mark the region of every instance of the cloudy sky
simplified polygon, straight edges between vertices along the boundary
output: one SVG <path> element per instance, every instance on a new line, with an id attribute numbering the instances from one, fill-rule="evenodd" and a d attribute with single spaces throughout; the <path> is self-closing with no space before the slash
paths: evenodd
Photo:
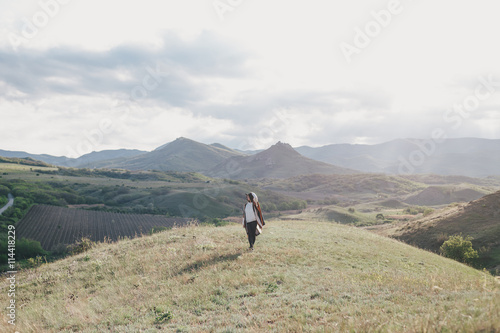
<path id="1" fill-rule="evenodd" d="M 318 146 L 334 143 L 379 143 L 398 138 L 430 138 L 436 133 L 449 137 L 475 137 L 500 139 L 500 48 L 498 40 L 500 6 L 496 0 L 469 1 L 465 0 L 306 1 L 290 0 L 214 0 L 152 1 L 42 0 L 30 1 L 0 0 L 0 149 L 76 157 L 92 151 L 122 148 L 150 150 L 182 136 L 206 143 L 218 142 L 238 149 L 261 149 L 282 140 L 295 146 Z"/>

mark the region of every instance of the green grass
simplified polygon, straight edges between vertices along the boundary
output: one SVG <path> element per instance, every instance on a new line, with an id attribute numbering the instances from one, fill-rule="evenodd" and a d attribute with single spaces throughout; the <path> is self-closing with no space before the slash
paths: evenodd
<path id="1" fill-rule="evenodd" d="M 257 238 L 255 251 L 247 252 L 246 235 L 240 225 L 231 225 L 217 228 L 206 226 L 179 228 L 132 240 L 123 240 L 115 244 L 102 244 L 85 253 L 18 273 L 16 297 L 18 304 L 16 330 L 23 332 L 100 332 L 110 330 L 117 332 L 154 332 L 161 330 L 168 332 L 383 332 L 415 332 L 500 331 L 500 285 L 489 275 L 456 262 L 356 228 L 327 222 L 297 221 L 268 221 L 263 234 Z M 6 305 L 9 299 L 6 292 L 0 294 L 0 303 Z M 2 290 L 8 289 L 5 278 L 0 284 Z"/>
<path id="2" fill-rule="evenodd" d="M 8 202 L 8 197 L 6 196 L 0 196 L 0 208 L 1 208 L 7 204 Z"/>

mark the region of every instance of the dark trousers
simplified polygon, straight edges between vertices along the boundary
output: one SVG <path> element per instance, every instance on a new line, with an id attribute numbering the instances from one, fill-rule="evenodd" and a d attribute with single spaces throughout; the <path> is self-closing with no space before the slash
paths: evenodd
<path id="1" fill-rule="evenodd" d="M 257 221 L 252 221 L 254 222 L 247 222 L 246 226 L 247 236 L 248 234 L 248 239 L 250 246 L 252 248 L 255 242 L 256 236 Z"/>

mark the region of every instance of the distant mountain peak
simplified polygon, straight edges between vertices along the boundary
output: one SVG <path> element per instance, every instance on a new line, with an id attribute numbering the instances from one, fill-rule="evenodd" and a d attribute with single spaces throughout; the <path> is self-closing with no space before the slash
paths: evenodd
<path id="1" fill-rule="evenodd" d="M 264 155 L 269 154 L 278 154 L 276 153 L 291 155 L 289 154 L 296 155 L 300 155 L 290 144 L 281 142 L 282 141 L 278 141 L 277 143 L 273 145 L 269 148 L 257 154 L 257 155 L 260 154 Z"/>
<path id="2" fill-rule="evenodd" d="M 246 178 L 250 179 L 255 178 L 288 178 L 299 175 L 315 173 L 326 174 L 335 174 L 356 173 L 356 171 L 338 167 L 334 165 L 310 159 L 303 156 L 293 148 L 290 144 L 279 141 L 269 148 L 254 155 L 246 156 L 239 156 L 228 159 L 206 173 L 211 176 L 227 178 L 240 179 Z"/>
<path id="3" fill-rule="evenodd" d="M 184 137 L 179 137 L 175 139 L 175 140 L 162 145 L 156 148 L 154 151 L 159 151 L 164 149 L 169 146 L 173 146 L 186 143 L 194 143 L 196 142 L 192 140 Z"/>
<path id="4" fill-rule="evenodd" d="M 167 144 L 167 145 L 172 144 L 191 143 L 199 143 L 195 141 L 185 137 L 179 137 L 173 141 Z"/>
<path id="5" fill-rule="evenodd" d="M 284 147 L 288 147 L 293 149 L 291 145 L 287 143 L 284 143 L 280 141 L 279 141 L 274 145 L 273 146 L 281 147 L 279 146 Z"/>

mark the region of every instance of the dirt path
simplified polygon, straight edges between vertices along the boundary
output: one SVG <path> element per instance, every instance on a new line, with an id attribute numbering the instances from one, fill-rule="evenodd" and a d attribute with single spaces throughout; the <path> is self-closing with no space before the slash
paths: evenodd
<path id="1" fill-rule="evenodd" d="M 0 208 L 0 215 L 6 210 L 14 204 L 14 197 L 9 192 L 8 197 L 9 201 L 8 202 L 4 207 Z"/>

